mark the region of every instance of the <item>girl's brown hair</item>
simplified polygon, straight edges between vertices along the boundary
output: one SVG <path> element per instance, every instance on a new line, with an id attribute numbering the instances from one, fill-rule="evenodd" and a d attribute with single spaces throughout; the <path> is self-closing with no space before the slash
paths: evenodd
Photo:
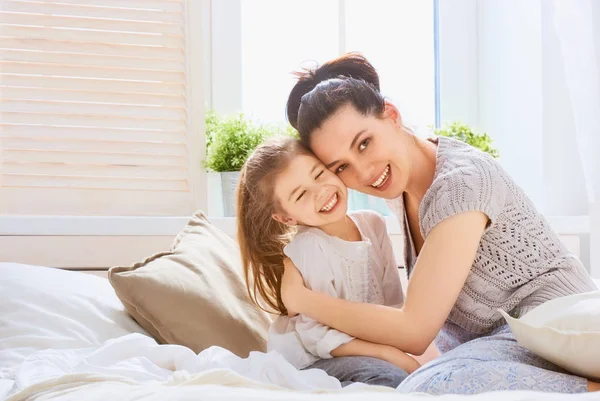
<path id="1" fill-rule="evenodd" d="M 274 213 L 282 213 L 280 205 L 274 194 L 274 185 L 276 177 L 288 166 L 292 158 L 299 154 L 308 152 L 301 147 L 297 140 L 290 138 L 280 138 L 261 144 L 248 158 L 241 171 L 237 188 L 237 235 L 248 293 L 252 301 L 262 309 L 271 312 L 264 308 L 264 304 L 282 314 L 288 314 L 282 301 L 281 294 L 281 281 L 284 269 L 283 261 L 285 257 L 283 249 L 290 241 L 296 229 L 277 221 L 272 217 Z"/>
<path id="2" fill-rule="evenodd" d="M 315 69 L 309 69 L 294 73 L 299 79 L 288 97 L 287 106 L 287 118 L 291 125 L 299 131 L 301 144 L 310 150 L 310 138 L 312 133 L 343 106 L 351 104 L 360 114 L 382 116 L 385 106 L 385 99 L 380 92 L 379 76 L 375 69 L 365 57 L 358 53 L 349 53 L 330 61 Z"/>

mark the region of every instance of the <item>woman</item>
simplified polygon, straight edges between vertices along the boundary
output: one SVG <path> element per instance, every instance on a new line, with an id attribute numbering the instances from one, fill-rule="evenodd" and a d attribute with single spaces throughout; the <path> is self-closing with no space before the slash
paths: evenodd
<path id="1" fill-rule="evenodd" d="M 325 325 L 367 341 L 390 345 L 416 355 L 423 353 L 433 340 L 443 355 L 410 376 L 398 389 L 405 391 L 421 391 L 435 394 L 464 393 L 513 389 L 572 393 L 600 390 L 600 384 L 567 373 L 519 346 L 497 309 L 502 309 L 515 316 L 524 314 L 544 302 L 558 297 L 595 290 L 595 286 L 579 260 L 571 254 L 525 194 L 493 158 L 467 145 L 449 138 L 420 139 L 404 127 L 399 110 L 381 95 L 378 74 L 366 59 L 356 54 L 350 54 L 298 75 L 299 79 L 289 96 L 287 108 L 289 122 L 299 131 L 302 144 L 307 147 L 350 188 L 386 199 L 398 218 L 404 231 L 406 267 L 410 279 L 405 304 L 400 310 L 383 306 L 354 303 L 311 291 L 304 287 L 298 271 L 287 265 L 282 286 L 283 300 L 288 310 L 308 316 Z"/>

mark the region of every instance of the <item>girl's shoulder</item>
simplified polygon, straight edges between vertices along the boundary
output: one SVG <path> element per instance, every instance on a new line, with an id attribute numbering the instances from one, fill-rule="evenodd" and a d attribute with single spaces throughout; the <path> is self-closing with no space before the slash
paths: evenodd
<path id="1" fill-rule="evenodd" d="M 327 235 L 317 228 L 301 226 L 290 242 L 283 249 L 285 255 L 291 259 L 297 266 L 310 257 L 314 255 L 321 255 L 327 250 L 328 246 Z"/>
<path id="2" fill-rule="evenodd" d="M 359 230 L 363 236 L 366 235 L 370 237 L 372 233 L 376 233 L 378 237 L 382 232 L 386 232 L 386 224 L 385 217 L 378 212 L 371 210 L 358 210 L 347 213 L 353 220 L 357 225 Z"/>
<path id="3" fill-rule="evenodd" d="M 293 245 L 292 246 L 311 245 L 316 246 L 326 242 L 328 235 L 321 230 L 314 227 L 298 226 L 297 232 L 287 246 Z"/>
<path id="4" fill-rule="evenodd" d="M 327 235 L 318 229 L 309 227 L 301 227 L 293 238 L 283 249 L 285 255 L 291 260 L 302 275 L 304 279 L 311 282 L 321 276 L 326 277 L 326 272 L 330 270 L 339 252 L 333 247 L 331 241 L 328 240 Z"/>

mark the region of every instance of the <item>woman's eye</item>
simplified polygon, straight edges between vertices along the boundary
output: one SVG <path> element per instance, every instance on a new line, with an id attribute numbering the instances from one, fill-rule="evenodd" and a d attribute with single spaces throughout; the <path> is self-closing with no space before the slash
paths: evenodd
<path id="1" fill-rule="evenodd" d="M 347 164 L 343 164 L 339 166 L 338 167 L 335 172 L 337 173 L 335 174 L 338 174 L 345 170 L 348 165 Z"/>
<path id="2" fill-rule="evenodd" d="M 359 151 L 363 151 L 368 145 L 370 141 L 370 139 L 364 139 L 359 145 Z"/>
<path id="3" fill-rule="evenodd" d="M 296 202 L 300 200 L 306 192 L 307 191 L 303 191 L 299 196 L 296 201 Z"/>
<path id="4" fill-rule="evenodd" d="M 323 170 L 315 177 L 315 181 L 317 179 L 323 174 L 324 170 Z"/>

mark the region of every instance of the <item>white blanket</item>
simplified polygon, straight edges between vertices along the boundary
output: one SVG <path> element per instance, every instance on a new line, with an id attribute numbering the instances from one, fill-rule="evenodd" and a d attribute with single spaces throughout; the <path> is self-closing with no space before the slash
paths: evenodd
<path id="1" fill-rule="evenodd" d="M 252 353 L 249 358 L 243 359 L 219 347 L 210 348 L 197 355 L 187 348 L 173 345 L 159 345 L 152 339 L 141 334 L 131 334 L 106 342 L 102 347 L 71 350 L 46 350 L 30 355 L 18 369 L 9 401 L 59 400 L 63 401 L 145 400 L 244 400 L 364 400 L 367 396 L 371 401 L 388 400 L 423 400 L 423 394 L 400 394 L 391 389 L 357 384 L 342 389 L 338 381 L 319 370 L 297 371 L 277 353 Z M 506 401 L 511 400 L 591 400 L 600 398 L 593 394 L 571 396 L 521 392 L 486 394 L 474 397 L 460 396 L 442 396 L 444 400 L 471 400 L 478 399 Z"/>

